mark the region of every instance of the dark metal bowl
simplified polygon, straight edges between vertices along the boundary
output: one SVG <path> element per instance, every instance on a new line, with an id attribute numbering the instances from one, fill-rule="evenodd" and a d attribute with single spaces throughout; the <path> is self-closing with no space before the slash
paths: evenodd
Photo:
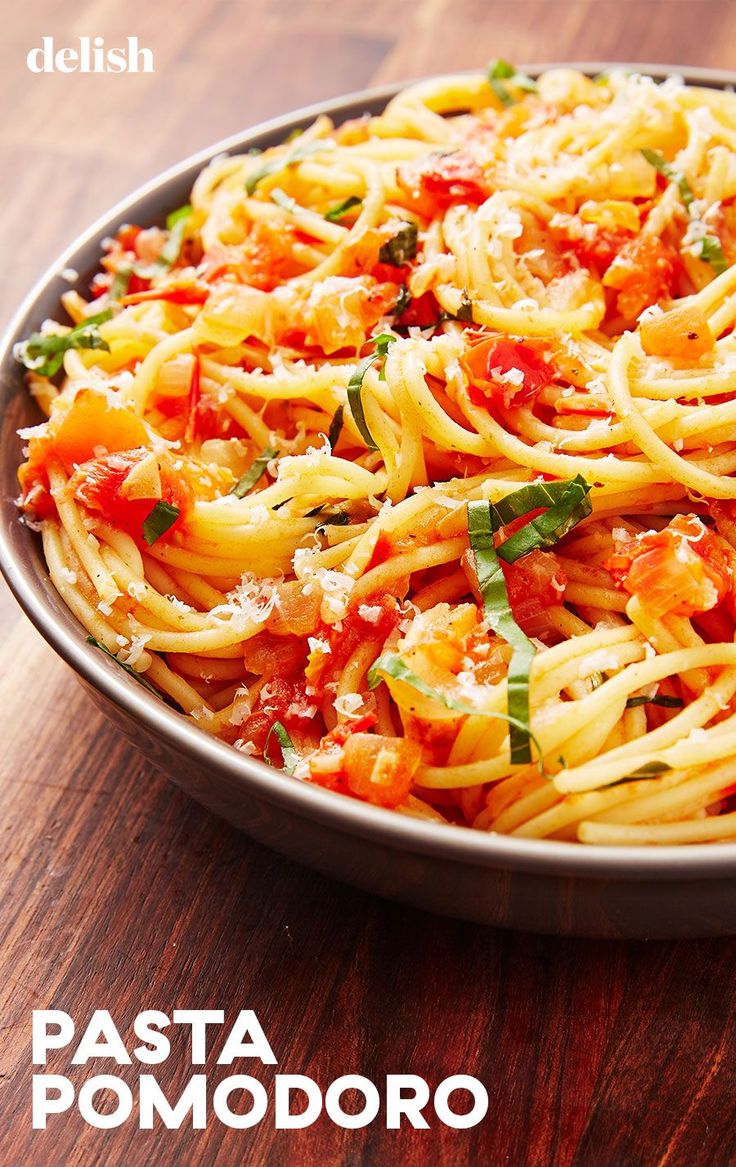
<path id="1" fill-rule="evenodd" d="M 367 805 L 287 776 L 208 736 L 151 695 L 86 643 L 80 628 L 51 585 L 38 538 L 18 521 L 16 471 L 21 455 L 16 430 L 40 420 L 12 355 L 12 345 L 58 311 L 60 294 L 70 287 L 59 273 L 70 266 L 80 273 L 78 288 L 83 292 L 98 264 L 102 240 L 126 220 L 144 224 L 163 223 L 166 212 L 186 201 L 195 176 L 214 155 L 272 145 L 324 112 L 338 121 L 381 110 L 398 86 L 324 103 L 263 124 L 185 160 L 120 203 L 62 254 L 25 300 L 0 346 L 0 567 L 17 600 L 49 644 L 73 668 L 96 703 L 138 749 L 202 804 L 264 843 L 326 873 L 378 894 L 461 919 L 542 932 L 613 937 L 658 937 L 719 935 L 736 933 L 736 844 L 618 848 L 506 837 L 413 819 Z M 640 65 L 635 68 L 660 79 L 674 71 L 692 83 L 718 88 L 736 83 L 736 74 Z M 594 74 L 605 65 L 575 66 Z"/>

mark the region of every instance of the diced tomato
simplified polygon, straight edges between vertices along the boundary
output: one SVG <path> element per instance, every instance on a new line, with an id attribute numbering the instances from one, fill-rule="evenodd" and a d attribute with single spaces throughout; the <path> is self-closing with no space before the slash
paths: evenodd
<path id="1" fill-rule="evenodd" d="M 583 265 L 591 269 L 601 276 L 605 273 L 622 250 L 632 242 L 632 233 L 626 230 L 605 228 L 591 223 L 584 223 L 574 218 L 570 221 L 566 221 L 562 227 L 551 226 L 552 234 L 565 249 L 576 256 Z"/>
<path id="2" fill-rule="evenodd" d="M 653 315 L 648 319 L 642 319 L 639 331 L 643 349 L 649 355 L 666 357 L 695 362 L 702 356 L 713 351 L 714 340 L 709 323 L 702 308 L 696 304 L 684 304 L 657 315 Z"/>
<path id="3" fill-rule="evenodd" d="M 377 281 L 385 283 L 391 283 L 400 285 L 406 283 L 412 270 L 408 265 L 398 266 L 387 263 L 378 262 L 372 268 L 370 273 Z"/>
<path id="4" fill-rule="evenodd" d="M 148 440 L 146 427 L 136 414 L 116 406 L 113 398 L 90 389 L 83 389 L 77 393 L 63 415 L 54 414 L 43 434 L 30 438 L 28 459 L 20 468 L 18 473 L 24 507 L 42 518 L 55 513 L 55 506 L 49 492 L 47 465 L 48 459 L 56 456 L 70 472 L 75 465 L 92 459 L 96 451 L 103 450 L 113 452 L 144 446 Z"/>
<path id="5" fill-rule="evenodd" d="M 534 399 L 545 388 L 554 382 L 557 372 L 529 343 L 513 341 L 497 337 L 490 337 L 469 349 L 461 361 L 471 382 L 469 392 L 472 401 L 480 405 L 486 405 L 488 401 L 506 408 L 517 406 Z"/>
<path id="6" fill-rule="evenodd" d="M 295 676 L 289 677 L 272 677 L 262 687 L 257 697 L 252 711 L 238 725 L 228 726 L 223 736 L 232 741 L 239 739 L 253 743 L 257 752 L 262 755 L 269 732 L 276 721 L 280 721 L 296 740 L 297 733 L 302 738 L 308 734 L 314 720 L 314 700 L 306 695 L 304 678 Z M 281 751 L 276 735 L 272 734 L 269 741 L 269 754 L 273 764 L 281 764 Z"/>
<path id="7" fill-rule="evenodd" d="M 147 445 L 148 435 L 145 425 L 136 414 L 117 405 L 114 397 L 87 388 L 77 393 L 57 427 L 54 418 L 50 424 L 53 434 L 53 450 L 69 470 L 73 465 L 93 458 L 96 451 L 103 447 L 109 453 L 128 450 Z"/>
<path id="8" fill-rule="evenodd" d="M 421 748 L 418 742 L 404 738 L 393 738 L 364 732 L 375 720 L 375 714 L 369 718 L 362 718 L 339 726 L 324 738 L 319 748 L 310 759 L 310 777 L 313 782 L 338 790 L 375 805 L 393 808 L 404 802 L 409 793 L 415 772 L 421 760 Z"/>
<path id="9" fill-rule="evenodd" d="M 417 742 L 404 738 L 396 739 L 375 734 L 355 733 L 348 740 L 344 748 L 344 768 L 348 790 L 357 798 L 381 806 L 394 808 L 405 801 L 409 793 L 414 775 L 421 761 L 421 748 Z"/>
<path id="10" fill-rule="evenodd" d="M 70 486 L 78 500 L 90 510 L 101 514 L 116 526 L 128 532 L 140 546 L 145 546 L 142 536 L 144 522 L 157 502 L 162 501 L 176 507 L 180 513 L 178 518 L 159 538 L 166 543 L 184 520 L 193 500 L 193 491 L 183 476 L 174 472 L 163 457 L 158 458 L 158 474 L 154 473 L 157 483 L 155 488 L 126 492 L 126 483 L 133 470 L 140 466 L 144 459 L 153 457 L 151 451 L 140 448 L 111 454 L 85 461 L 76 470 L 70 481 Z"/>
<path id="11" fill-rule="evenodd" d="M 293 257 L 293 245 L 296 240 L 294 228 L 285 223 L 277 228 L 264 222 L 251 224 L 247 237 L 242 245 L 226 247 L 218 244 L 203 256 L 204 278 L 210 283 L 227 275 L 242 283 L 266 292 L 271 291 L 286 279 L 298 274 L 305 269 Z"/>
<path id="12" fill-rule="evenodd" d="M 419 296 L 412 298 L 407 307 L 395 321 L 396 328 L 406 328 L 413 327 L 426 328 L 439 324 L 441 314 L 439 305 L 434 295 L 430 290 Z"/>
<path id="13" fill-rule="evenodd" d="M 548 628 L 546 613 L 549 608 L 563 604 L 566 576 L 559 558 L 552 552 L 533 550 L 510 565 L 500 560 L 504 576 L 511 609 L 515 620 L 528 636 L 541 636 Z M 524 521 L 529 521 L 532 516 L 526 515 Z"/>
<path id="14" fill-rule="evenodd" d="M 632 540 L 618 543 L 614 553 L 604 564 L 618 585 L 637 597 L 651 615 L 658 618 L 669 613 L 688 617 L 712 610 L 729 594 L 732 584 L 735 553 L 721 537 L 715 534 L 695 515 L 676 516 L 661 532 L 651 531 Z"/>
<path id="15" fill-rule="evenodd" d="M 438 209 L 445 209 L 455 203 L 465 203 L 476 206 L 484 202 L 491 194 L 482 168 L 469 153 L 460 150 L 449 154 L 431 156 L 419 162 L 407 163 L 397 169 L 397 184 L 407 193 L 419 212 L 432 217 Z"/>
<path id="16" fill-rule="evenodd" d="M 334 626 L 320 621 L 314 636 L 329 644 L 330 652 L 317 651 L 311 654 L 307 672 L 311 685 L 321 684 L 341 670 L 347 660 L 360 645 L 368 641 L 383 643 L 397 626 L 401 618 L 397 601 L 394 595 L 386 593 L 367 597 L 357 604 L 351 603 L 342 621 L 339 632 Z"/>
<path id="17" fill-rule="evenodd" d="M 306 663 L 307 649 L 304 640 L 292 635 L 277 635 L 270 631 L 262 631 L 244 642 L 243 648 L 245 669 L 257 676 L 268 678 L 278 675 L 285 676 L 303 672 Z"/>
<path id="18" fill-rule="evenodd" d="M 634 319 L 647 307 L 657 303 L 661 298 L 671 298 L 683 266 L 678 252 L 655 235 L 643 233 L 624 245 L 608 268 L 603 278 L 603 284 L 618 291 L 617 309 L 625 319 Z"/>

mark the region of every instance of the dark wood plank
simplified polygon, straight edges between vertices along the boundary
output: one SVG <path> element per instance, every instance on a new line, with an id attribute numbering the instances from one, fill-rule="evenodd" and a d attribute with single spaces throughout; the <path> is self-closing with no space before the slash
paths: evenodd
<path id="1" fill-rule="evenodd" d="M 733 1110 L 736 1028 L 730 1003 L 736 942 L 630 944 L 559 940 L 493 932 L 413 912 L 336 885 L 258 847 L 191 803 L 118 738 L 4 593 L 0 598 L 0 665 L 2 837 L 0 1163 L 41 1165 L 242 1163 L 280 1167 L 500 1164 L 527 1167 L 723 1167 L 736 1162 Z M 196 4 L 87 1 L 71 9 L 36 0 L 9 13 L 3 38 L 0 101 L 7 112 L 0 135 L 10 165 L 4 191 L 4 237 L 19 242 L 0 271 L 0 317 L 7 316 L 29 283 L 67 240 L 131 187 L 183 155 L 261 118 L 362 85 L 481 64 L 491 55 L 523 60 L 612 58 L 729 66 L 736 43 L 736 8 L 727 0 L 427 0 L 411 3 L 308 0 L 209 0 Z M 487 1121 L 472 1131 L 340 1131 L 323 1118 L 305 1132 L 227 1131 L 215 1123 L 205 1131 L 94 1131 L 72 1114 L 59 1118 L 45 1135 L 30 1128 L 30 1009 L 57 1006 L 83 1021 L 94 1007 L 110 1008 L 124 1033 L 142 1008 L 256 1009 L 285 1072 L 304 1072 L 325 1086 L 339 1074 L 356 1071 L 380 1082 L 387 1072 L 416 1072 L 433 1084 L 459 1070 L 483 1078 L 492 1098 Z M 24 55 L 45 34 L 64 42 L 84 34 L 117 39 L 133 33 L 157 51 L 154 77 L 30 77 Z M 191 1074 L 181 1034 L 159 1080 L 175 1094 Z M 133 1083 L 136 1067 L 121 1067 L 120 1076 Z M 213 1085 L 230 1071 L 210 1067 Z M 66 1070 L 61 1056 L 48 1068 Z"/>

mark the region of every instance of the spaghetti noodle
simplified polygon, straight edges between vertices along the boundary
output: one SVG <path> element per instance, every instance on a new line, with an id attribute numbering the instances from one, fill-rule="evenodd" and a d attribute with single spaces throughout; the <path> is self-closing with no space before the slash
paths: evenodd
<path id="1" fill-rule="evenodd" d="M 108 244 L 88 302 L 71 290 L 62 299 L 72 326 L 46 322 L 16 353 L 48 420 L 21 435 L 28 444 L 20 476 L 25 521 L 39 524 L 51 579 L 91 640 L 206 731 L 315 783 L 403 813 L 520 836 L 625 845 L 719 841 L 736 835 L 736 97 L 617 71 L 594 81 L 571 70 L 548 71 L 535 82 L 499 61 L 485 75 L 442 78 L 403 90 L 381 114 L 334 126 L 326 117 L 264 154 L 217 158 L 196 178 L 189 205 L 171 214 L 164 229 L 124 225 Z"/>

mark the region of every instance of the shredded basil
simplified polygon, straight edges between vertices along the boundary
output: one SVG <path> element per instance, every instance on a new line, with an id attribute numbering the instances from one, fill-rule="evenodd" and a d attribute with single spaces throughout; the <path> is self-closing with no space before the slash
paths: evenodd
<path id="1" fill-rule="evenodd" d="M 193 212 L 191 205 L 187 204 L 169 213 L 166 219 L 166 225 L 169 235 L 164 243 L 158 256 L 153 262 L 146 264 L 135 262 L 118 269 L 114 276 L 108 294 L 111 301 L 120 301 L 127 293 L 131 278 L 134 274 L 144 279 L 152 279 L 166 271 L 176 263 L 180 255 L 189 220 Z"/>
<path id="2" fill-rule="evenodd" d="M 415 258 L 417 250 L 418 229 L 416 221 L 406 221 L 392 238 L 383 244 L 379 251 L 379 261 L 390 266 L 400 267 Z"/>
<path id="3" fill-rule="evenodd" d="M 472 323 L 474 321 L 473 312 L 473 303 L 466 289 L 462 289 L 461 302 L 456 314 L 456 319 L 462 322 Z"/>
<path id="4" fill-rule="evenodd" d="M 405 312 L 411 303 L 413 298 L 406 284 L 401 284 L 398 290 L 398 295 L 396 303 L 393 309 L 393 313 L 394 317 L 399 317 Z"/>
<path id="5" fill-rule="evenodd" d="M 654 760 L 641 766 L 635 771 L 611 784 L 609 788 L 618 785 L 656 776 L 672 769 L 668 764 L 663 762 Z"/>
<path id="6" fill-rule="evenodd" d="M 163 501 L 158 501 L 144 521 L 142 533 L 144 541 L 150 546 L 154 544 L 176 521 L 180 515 L 180 511 L 177 507 Z"/>
<path id="7" fill-rule="evenodd" d="M 265 472 L 269 462 L 279 455 L 275 448 L 267 447 L 258 455 L 249 468 L 229 492 L 239 498 L 243 498 L 257 483 Z"/>
<path id="8" fill-rule="evenodd" d="M 167 230 L 171 231 L 179 221 L 188 219 L 191 214 L 193 209 L 190 204 L 186 204 L 167 214 L 166 223 Z"/>
<path id="9" fill-rule="evenodd" d="M 715 274 L 719 275 L 728 269 L 729 265 L 724 255 L 721 244 L 719 239 L 714 236 L 706 235 L 701 242 L 700 258 L 711 266 Z"/>
<path id="10" fill-rule="evenodd" d="M 509 80 L 514 87 L 523 91 L 532 93 L 537 92 L 537 84 L 527 74 L 517 71 L 513 65 L 503 59 L 495 59 L 490 61 L 487 70 L 487 78 L 494 93 L 503 106 L 507 108 L 514 104 L 517 100 L 508 87 L 504 82 Z"/>
<path id="11" fill-rule="evenodd" d="M 167 219 L 167 227 L 169 231 L 169 235 L 162 247 L 156 262 L 157 267 L 169 268 L 175 264 L 180 255 L 189 220 L 192 213 L 192 206 L 185 206 L 172 213 Z"/>
<path id="12" fill-rule="evenodd" d="M 88 317 L 64 334 L 34 332 L 16 351 L 16 358 L 29 369 L 44 377 L 53 377 L 59 370 L 63 362 L 64 353 L 72 349 L 92 349 L 109 351 L 109 344 L 99 335 L 98 326 L 112 318 L 112 311 L 108 310 L 96 315 Z"/>
<path id="13" fill-rule="evenodd" d="M 346 215 L 349 211 L 362 205 L 362 199 L 356 196 L 349 196 L 349 197 L 333 206 L 324 214 L 324 218 L 328 221 L 333 222 L 337 222 Z"/>
<path id="14" fill-rule="evenodd" d="M 628 709 L 650 704 L 667 708 L 679 708 L 684 706 L 683 700 L 676 697 L 663 694 L 650 697 L 640 696 L 631 697 L 626 702 L 625 708 Z"/>
<path id="15" fill-rule="evenodd" d="M 541 483 L 522 488 L 514 494 L 523 496 L 524 514 L 541 506 L 549 508 L 526 524 L 496 548 L 498 556 L 509 564 L 534 550 L 543 550 L 555 545 L 584 518 L 592 512 L 592 506 L 588 497 L 591 488 L 580 474 L 573 479 L 557 483 Z M 507 512 L 503 505 L 513 506 L 513 494 L 491 509 L 494 531 L 510 520 L 500 517 Z"/>
<path id="16" fill-rule="evenodd" d="M 372 342 L 376 344 L 376 352 L 360 361 L 350 378 L 347 388 L 347 399 L 355 423 L 364 441 L 369 449 L 376 450 L 378 447 L 366 423 L 361 396 L 362 385 L 367 370 L 378 358 L 385 358 L 388 348 L 398 337 L 387 333 L 371 338 Z"/>
<path id="17" fill-rule="evenodd" d="M 271 726 L 266 737 L 263 753 L 264 759 L 269 765 L 274 765 L 269 752 L 269 743 L 273 734 L 276 738 L 282 753 L 283 768 L 288 774 L 292 774 L 300 760 L 300 757 L 287 730 L 281 721 L 276 720 Z"/>
<path id="18" fill-rule="evenodd" d="M 146 679 L 144 675 L 127 663 L 122 661 L 102 643 L 90 635 L 86 637 L 86 641 L 97 648 L 101 651 L 157 698 L 161 699 L 161 695 L 157 689 Z"/>
<path id="19" fill-rule="evenodd" d="M 398 654 L 386 653 L 379 657 L 367 672 L 367 682 L 370 689 L 376 688 L 383 680 L 379 673 L 384 673 L 409 685 L 424 695 L 442 704 L 447 708 L 468 715 L 482 716 L 507 722 L 512 730 L 515 728 L 534 741 L 541 758 L 541 749 L 537 740 L 529 729 L 528 724 L 518 720 L 510 714 L 481 710 L 465 702 L 458 701 L 431 686 L 409 668 Z"/>
<path id="20" fill-rule="evenodd" d="M 641 152 L 646 161 L 651 165 L 670 182 L 674 183 L 678 188 L 683 203 L 688 210 L 692 207 L 695 197 L 689 182 L 684 173 L 678 170 L 665 160 L 659 151 L 644 148 Z"/>
<path id="21" fill-rule="evenodd" d="M 323 508 L 321 520 L 317 526 L 316 530 L 319 531 L 328 526 L 333 525 L 338 526 L 347 525 L 350 521 L 350 516 L 347 511 L 337 508 Z"/>
<path id="22" fill-rule="evenodd" d="M 691 186 L 685 174 L 669 164 L 659 152 L 651 149 L 642 149 L 641 152 L 647 162 L 651 165 L 670 182 L 676 185 L 691 222 L 701 222 L 695 206 L 696 200 Z M 720 240 L 715 235 L 707 234 L 700 241 L 699 258 L 710 265 L 715 275 L 721 275 L 729 266 L 723 252 Z"/>
<path id="23" fill-rule="evenodd" d="M 344 409 L 344 405 L 340 404 L 336 410 L 331 421 L 328 433 L 328 439 L 332 451 L 334 451 L 339 439 L 343 427 Z"/>
<path id="24" fill-rule="evenodd" d="M 516 622 L 511 609 L 502 568 L 494 546 L 495 526 L 489 502 L 472 500 L 468 505 L 468 533 L 479 589 L 482 597 L 485 617 L 490 627 L 512 647 L 513 651 L 508 670 L 508 704 L 511 760 L 515 765 L 531 762 L 530 737 L 529 676 L 535 652 L 534 646 Z"/>
<path id="25" fill-rule="evenodd" d="M 260 182 L 266 178 L 296 164 L 312 154 L 329 150 L 334 148 L 334 142 L 328 139 L 308 141 L 296 146 L 286 154 L 281 154 L 267 161 L 257 170 L 248 177 L 246 184 L 247 195 L 252 196 Z"/>
<path id="26" fill-rule="evenodd" d="M 119 301 L 127 294 L 133 271 L 132 267 L 123 267 L 116 271 L 111 282 L 108 294 L 111 301 Z"/>

